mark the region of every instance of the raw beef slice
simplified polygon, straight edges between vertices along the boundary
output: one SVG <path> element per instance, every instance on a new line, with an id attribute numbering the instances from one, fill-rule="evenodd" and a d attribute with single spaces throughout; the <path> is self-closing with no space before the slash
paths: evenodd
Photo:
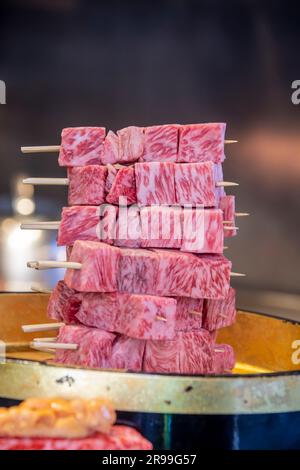
<path id="1" fill-rule="evenodd" d="M 102 162 L 103 148 L 103 144 L 105 136 L 105 128 L 101 127 L 73 127 L 69 128 L 62 129 L 60 150 L 59 157 L 59 165 L 69 167 L 90 165 L 95 164 L 100 165 Z"/>

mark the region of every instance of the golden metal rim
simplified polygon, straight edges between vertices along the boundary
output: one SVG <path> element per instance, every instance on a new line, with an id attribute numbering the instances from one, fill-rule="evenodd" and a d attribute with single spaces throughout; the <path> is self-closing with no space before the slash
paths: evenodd
<path id="1" fill-rule="evenodd" d="M 45 364 L 33 361 L 22 361 L 10 360 L 0 365 L 0 396 L 7 398 L 20 400 L 33 396 L 62 396 L 68 398 L 79 396 L 87 398 L 98 396 L 104 396 L 111 399 L 118 411 L 125 411 L 172 414 L 251 414 L 289 412 L 300 411 L 300 373 L 294 371 L 270 374 L 221 376 L 178 376 L 143 374 L 96 370 Z"/>

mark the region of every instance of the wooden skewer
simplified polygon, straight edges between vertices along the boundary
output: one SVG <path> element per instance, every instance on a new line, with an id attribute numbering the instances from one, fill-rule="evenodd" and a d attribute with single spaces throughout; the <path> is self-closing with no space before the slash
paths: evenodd
<path id="1" fill-rule="evenodd" d="M 37 348 L 41 349 L 44 348 L 57 349 L 74 350 L 78 349 L 78 344 L 70 343 L 64 343 L 46 342 L 33 341 L 30 343 L 30 347 L 33 348 Z"/>
<path id="2" fill-rule="evenodd" d="M 239 183 L 233 182 L 219 181 L 221 182 L 216 182 L 216 187 L 228 187 L 239 186 Z"/>
<path id="3" fill-rule="evenodd" d="M 23 180 L 23 184 L 37 185 L 41 185 L 68 186 L 69 184 L 69 179 L 67 178 L 48 178 L 34 177 L 32 178 L 27 178 Z M 216 183 L 216 187 L 228 187 L 239 186 L 239 184 L 234 182 L 220 181 Z"/>
<path id="4" fill-rule="evenodd" d="M 51 145 L 49 146 L 22 146 L 21 148 L 21 152 L 24 153 L 48 153 L 59 152 L 60 150 L 60 145 Z"/>
<path id="5" fill-rule="evenodd" d="M 41 270 L 39 269 L 44 269 L 63 268 L 70 269 L 80 269 L 82 268 L 82 264 L 77 262 L 61 261 L 29 261 L 31 262 L 27 262 L 27 267 L 36 269 Z M 233 277 L 243 277 L 247 275 L 241 273 L 231 272 L 230 276 Z"/>
<path id="6" fill-rule="evenodd" d="M 69 179 L 67 178 L 41 178 L 37 177 L 39 178 L 27 178 L 23 180 L 23 184 L 38 185 L 53 185 L 58 186 L 56 185 L 63 186 L 68 186 L 69 184 Z"/>
<path id="7" fill-rule="evenodd" d="M 60 225 L 60 222 L 58 221 L 54 222 L 34 222 L 22 223 L 20 226 L 21 230 L 58 230 Z"/>
<path id="8" fill-rule="evenodd" d="M 30 222 L 22 223 L 19 227 L 23 230 L 58 230 L 61 222 L 59 221 L 51 221 L 47 222 L 43 221 L 42 222 L 36 221 L 38 222 Z M 224 230 L 238 230 L 239 228 L 240 227 L 230 226 L 224 226 L 227 224 L 233 223 L 230 221 L 223 221 L 224 227 Z"/>
<path id="9" fill-rule="evenodd" d="M 56 330 L 64 326 L 64 323 L 60 322 L 58 323 L 52 323 L 40 324 L 22 325 L 22 328 L 23 332 L 28 333 L 36 332 L 49 331 Z"/>
<path id="10" fill-rule="evenodd" d="M 33 341 L 38 342 L 55 342 L 57 339 L 57 337 L 45 337 L 43 338 L 34 338 Z"/>
<path id="11" fill-rule="evenodd" d="M 236 212 L 235 215 L 235 217 L 245 217 L 250 216 L 250 213 L 242 213 Z"/>
<path id="12" fill-rule="evenodd" d="M 167 322 L 167 319 L 164 317 L 157 315 L 156 314 L 156 319 L 162 321 Z"/>
<path id="13" fill-rule="evenodd" d="M 41 287 L 32 285 L 31 288 L 32 291 L 38 293 L 50 294 L 52 291 L 50 289 L 42 288 Z"/>
<path id="14" fill-rule="evenodd" d="M 202 313 L 194 310 L 190 310 L 189 313 L 190 314 L 200 316 L 202 316 Z"/>
<path id="15" fill-rule="evenodd" d="M 39 270 L 44 269 L 62 268 L 71 269 L 81 269 L 82 265 L 81 263 L 64 261 L 30 261 L 27 263 L 27 267 L 37 269 Z"/>
<path id="16" fill-rule="evenodd" d="M 221 353 L 225 352 L 224 351 L 224 349 L 220 348 L 214 348 L 214 352 Z"/>
<path id="17" fill-rule="evenodd" d="M 21 148 L 21 152 L 24 153 L 55 153 L 60 151 L 60 145 L 50 145 L 46 146 L 22 146 Z M 229 139 L 224 141 L 225 144 L 231 144 L 238 143 L 238 140 L 231 140 Z"/>

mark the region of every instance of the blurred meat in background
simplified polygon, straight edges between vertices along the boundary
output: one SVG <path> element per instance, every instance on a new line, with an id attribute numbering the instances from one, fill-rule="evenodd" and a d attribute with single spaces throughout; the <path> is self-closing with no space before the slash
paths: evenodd
<path id="1" fill-rule="evenodd" d="M 22 231 L 18 229 L 21 220 L 58 220 L 62 206 L 67 204 L 66 188 L 36 187 L 35 191 L 19 183 L 24 176 L 65 176 L 65 170 L 58 167 L 56 154 L 20 155 L 20 145 L 59 145 L 62 127 L 82 125 L 102 125 L 115 130 L 130 124 L 143 125 L 174 122 L 186 123 L 195 122 L 224 121 L 228 123 L 227 138 L 240 140 L 238 144 L 226 146 L 227 157 L 224 168 L 227 181 L 239 181 L 240 186 L 229 193 L 238 194 L 238 212 L 251 212 L 251 217 L 239 219 L 239 236 L 225 243 L 230 247 L 225 254 L 233 261 L 233 270 L 247 273 L 247 277 L 235 283 L 239 290 L 240 306 L 298 318 L 300 286 L 300 253 L 299 246 L 300 224 L 300 106 L 292 104 L 292 81 L 299 79 L 299 55 L 296 50 L 300 35 L 295 2 L 272 1 L 204 0 L 198 1 L 184 0 L 155 2 L 59 0 L 16 0 L 1 2 L 0 79 L 6 82 L 6 104 L 0 106 L 0 151 L 1 281 L 1 290 L 29 290 L 32 283 L 37 282 L 50 287 L 63 273 L 58 271 L 33 272 L 25 267 L 29 258 L 64 259 L 65 254 L 55 246 L 55 232 Z"/>

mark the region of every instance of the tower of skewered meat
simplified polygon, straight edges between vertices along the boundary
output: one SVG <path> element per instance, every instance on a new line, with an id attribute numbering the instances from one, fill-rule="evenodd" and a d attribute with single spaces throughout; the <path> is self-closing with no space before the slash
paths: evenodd
<path id="1" fill-rule="evenodd" d="M 77 344 L 77 349 L 56 351 L 55 362 L 101 368 L 120 368 L 135 371 L 192 374 L 228 373 L 234 367 L 234 353 L 229 345 L 216 344 L 216 329 L 231 325 L 235 319 L 235 292 L 230 286 L 231 262 L 223 256 L 224 236 L 235 236 L 235 197 L 226 195 L 223 174 L 225 124 L 206 124 L 154 126 L 143 128 L 133 126 L 105 135 L 105 128 L 86 127 L 63 129 L 59 155 L 59 164 L 68 168 L 69 206 L 63 209 L 61 221 L 57 223 L 59 245 L 66 245 L 70 266 L 67 270 L 64 281 L 59 282 L 52 293 L 48 308 L 49 317 L 63 322 L 57 337 L 57 342 Z M 126 209 L 126 230 L 122 215 Z"/>

